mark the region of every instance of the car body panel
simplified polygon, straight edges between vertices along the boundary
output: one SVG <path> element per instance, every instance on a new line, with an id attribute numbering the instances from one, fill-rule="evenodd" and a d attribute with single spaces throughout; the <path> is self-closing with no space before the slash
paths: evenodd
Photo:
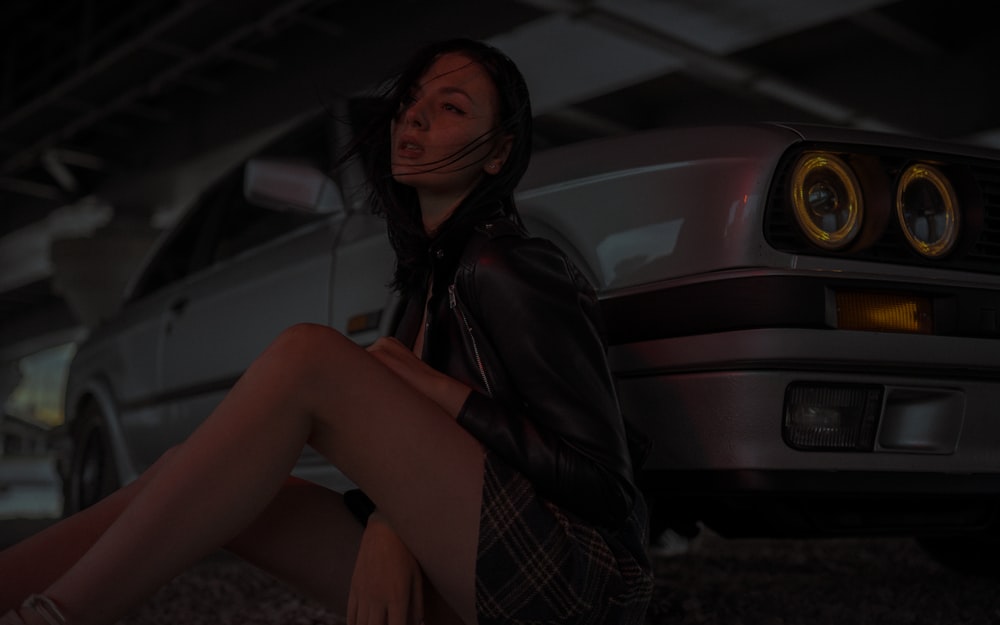
<path id="1" fill-rule="evenodd" d="M 552 149 L 535 155 L 516 197 L 528 230 L 556 242 L 595 284 L 606 316 L 610 361 L 625 416 L 651 437 L 654 446 L 638 478 L 657 511 L 665 500 L 672 514 L 734 532 L 733 519 L 751 510 L 762 523 L 747 522 L 735 531 L 781 533 L 801 532 L 803 516 L 810 531 L 912 533 L 926 528 L 971 530 L 994 524 L 1000 513 L 1000 420 L 993 415 L 1000 402 L 1000 251 L 1000 225 L 1000 156 L 994 151 L 857 130 L 788 124 L 664 129 Z M 132 478 L 168 446 L 182 439 L 212 408 L 243 369 L 283 327 L 304 321 L 330 324 L 363 346 L 392 330 L 400 301 L 387 289 L 394 262 L 381 222 L 352 200 L 353 211 L 319 221 L 132 302 L 116 320 L 96 330 L 79 351 L 70 371 L 68 415 L 91 394 L 106 409 L 123 482 Z M 880 166 L 881 188 L 890 188 L 898 169 L 910 160 L 927 160 L 956 173 L 974 193 L 967 193 L 969 239 L 953 256 L 935 261 L 909 254 L 897 240 L 833 252 L 808 245 L 783 216 L 789 159 L 805 149 L 855 151 Z M 877 419 L 870 449 L 803 449 L 783 436 L 789 389 L 800 383 L 878 389 Z M 838 294 L 845 291 L 886 292 L 926 299 L 934 306 L 935 330 L 922 334 L 838 328 Z M 350 483 L 308 448 L 299 463 L 298 473 L 328 484 Z M 967 513 L 944 515 L 936 497 L 970 496 Z M 907 500 L 904 513 L 883 509 Z"/>
<path id="2" fill-rule="evenodd" d="M 186 278 L 129 306 L 118 318 L 98 329 L 81 349 L 69 385 L 72 406 L 78 372 L 101 370 L 105 379 L 113 381 L 114 413 L 123 446 L 131 452 L 122 468 L 126 482 L 144 469 L 168 447 L 184 439 L 219 401 L 238 376 L 281 330 L 296 322 L 329 323 L 329 290 L 333 261 L 333 243 L 337 224 L 321 222 Z"/>
<path id="3" fill-rule="evenodd" d="M 955 271 L 945 262 L 878 262 L 808 249 L 792 254 L 769 245 L 763 233 L 781 159 L 798 145 L 886 147 L 941 163 L 979 159 L 984 167 L 1000 163 L 996 152 L 923 140 L 842 129 L 784 125 L 779 128 L 670 129 L 565 148 L 540 156 L 522 188 L 519 204 L 528 221 L 563 246 L 599 286 L 611 338 L 609 354 L 625 415 L 651 437 L 653 446 L 640 478 L 646 493 L 730 533 L 802 531 L 792 509 L 822 499 L 824 511 L 806 521 L 813 530 L 867 532 L 938 530 L 978 529 L 995 522 L 1000 491 L 1000 422 L 993 413 L 1000 402 L 1000 329 L 1000 277 L 997 272 Z M 796 450 L 782 438 L 789 385 L 802 382 L 877 387 L 885 392 L 872 451 Z M 837 330 L 835 293 L 840 289 L 883 290 L 924 295 L 950 313 L 968 336 Z M 982 505 L 963 519 L 935 518 L 929 509 L 908 499 L 959 496 L 975 497 Z M 874 500 L 912 505 L 905 514 L 874 513 Z M 733 523 L 738 514 L 754 517 L 760 507 L 773 514 L 764 525 Z M 810 307 L 813 313 L 772 316 L 775 311 Z M 579 179 L 557 182 L 558 176 L 584 171 Z M 757 497 L 763 502 L 750 513 L 744 506 Z M 782 281 L 797 287 L 764 288 Z M 794 290 L 806 284 L 817 285 L 808 292 Z M 578 163 L 592 159 L 592 170 Z"/>
<path id="4" fill-rule="evenodd" d="M 646 134 L 620 141 L 562 148 L 536 157 L 537 174 L 527 176 L 517 197 L 522 213 L 533 223 L 541 222 L 564 239 L 564 244 L 573 248 L 602 293 L 660 280 L 734 267 L 760 265 L 762 250 L 756 227 L 769 180 L 768 173 L 794 135 L 780 130 L 750 127 L 697 133 L 694 129 Z M 594 159 L 579 164 L 580 153 Z M 711 248 L 712 254 L 699 253 Z"/>

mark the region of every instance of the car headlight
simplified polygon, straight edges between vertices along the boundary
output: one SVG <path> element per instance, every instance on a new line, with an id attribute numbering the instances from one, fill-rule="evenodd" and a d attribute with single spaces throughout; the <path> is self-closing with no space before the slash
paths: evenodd
<path id="1" fill-rule="evenodd" d="M 800 156 L 793 169 L 791 181 L 791 193 L 794 216 L 800 227 L 812 243 L 827 250 L 839 250 L 851 244 L 860 232 L 864 214 L 864 205 L 861 186 L 855 173 L 847 163 L 836 155 L 826 152 L 807 152 Z"/>
<path id="2" fill-rule="evenodd" d="M 908 167 L 900 177 L 896 192 L 896 213 L 906 239 L 917 252 L 928 258 L 938 258 L 947 254 L 954 246 L 958 238 L 960 219 L 957 196 L 947 176 L 935 167 L 924 163 L 916 163 Z"/>

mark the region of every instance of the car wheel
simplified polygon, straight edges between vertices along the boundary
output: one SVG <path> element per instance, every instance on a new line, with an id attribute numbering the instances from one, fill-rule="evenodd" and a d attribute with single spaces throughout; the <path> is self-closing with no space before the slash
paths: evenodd
<path id="1" fill-rule="evenodd" d="M 1000 578 L 1000 569 L 996 564 L 1000 557 L 1000 537 L 993 535 L 979 535 L 968 537 L 920 537 L 916 539 L 921 548 L 934 560 L 951 569 L 960 572 L 988 578 Z"/>
<path id="2" fill-rule="evenodd" d="M 73 434 L 73 448 L 69 474 L 64 485 L 64 513 L 68 515 L 89 507 L 118 488 L 119 484 L 116 468 L 104 418 L 99 407 L 92 402 L 84 408 L 81 417 Z"/>

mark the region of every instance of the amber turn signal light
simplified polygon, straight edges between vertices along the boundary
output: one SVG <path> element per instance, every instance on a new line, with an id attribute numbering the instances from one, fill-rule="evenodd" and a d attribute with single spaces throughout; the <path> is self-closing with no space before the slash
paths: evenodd
<path id="1" fill-rule="evenodd" d="M 835 293 L 836 311 L 836 327 L 840 329 L 871 331 L 931 334 L 933 330 L 932 304 L 929 298 L 903 293 L 852 291 L 839 291 Z"/>

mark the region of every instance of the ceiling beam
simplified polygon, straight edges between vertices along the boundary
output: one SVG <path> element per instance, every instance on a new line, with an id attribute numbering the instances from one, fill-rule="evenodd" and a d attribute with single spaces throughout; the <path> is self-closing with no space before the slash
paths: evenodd
<path id="1" fill-rule="evenodd" d="M 163 89 L 166 85 L 182 82 L 211 93 L 220 93 L 221 85 L 193 74 L 194 69 L 212 59 L 232 55 L 240 57 L 240 62 L 248 63 L 252 60 L 235 48 L 238 43 L 255 33 L 272 31 L 275 24 L 299 11 L 314 0 L 288 0 L 255 20 L 230 31 L 206 48 L 191 55 L 181 57 L 177 63 L 150 77 L 101 106 L 81 115 L 18 151 L 0 163 L 0 174 L 11 174 L 22 170 L 37 162 L 45 151 L 116 112 L 127 109 L 146 95 Z M 135 51 L 147 47 L 163 51 L 165 44 L 156 40 L 166 29 L 200 8 L 208 0 L 187 0 L 180 7 L 98 61 L 50 89 L 45 93 L 0 118 L 0 132 L 25 119 L 46 106 L 55 104 L 57 100 Z M 254 57 L 253 62 L 267 65 L 266 60 Z"/>
<path id="2" fill-rule="evenodd" d="M 898 128 L 886 122 L 869 117 L 862 112 L 829 98 L 801 88 L 794 83 L 750 65 L 738 62 L 728 57 L 708 52 L 667 32 L 655 22 L 638 20 L 614 10 L 596 7 L 582 12 L 578 18 L 622 37 L 654 47 L 682 61 L 683 71 L 691 75 L 763 95 L 776 101 L 809 113 L 830 123 L 867 129 L 891 132 L 902 132 Z"/>
<path id="3" fill-rule="evenodd" d="M 54 185 L 41 183 L 21 178 L 6 176 L 0 176 L 0 188 L 20 195 L 47 200 L 59 200 L 65 197 L 63 192 L 59 187 Z"/>
<path id="4" fill-rule="evenodd" d="M 48 90 L 22 104 L 0 118 L 0 132 L 8 129 L 21 122 L 42 108 L 65 96 L 71 91 L 97 76 L 109 70 L 112 66 L 133 54 L 168 28 L 200 9 L 209 0 L 188 0 L 183 2 L 174 10 L 166 14 L 133 38 L 124 42 L 100 59 L 86 65 L 69 77 L 52 85 Z M 4 165 L 0 171 L 9 171 L 9 165 Z M 19 160 L 15 158 L 9 161 Z"/>

